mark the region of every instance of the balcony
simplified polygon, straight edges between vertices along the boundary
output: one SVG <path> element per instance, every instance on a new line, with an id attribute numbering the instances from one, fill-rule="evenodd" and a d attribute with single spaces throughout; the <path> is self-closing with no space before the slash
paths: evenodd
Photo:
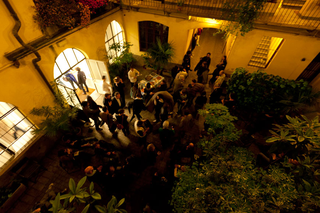
<path id="1" fill-rule="evenodd" d="M 281 26 L 311 30 L 320 30 L 320 2 L 317 0 L 271 0 L 266 3 L 256 23 L 259 24 Z M 223 19 L 222 9 L 226 0 L 150 0 L 122 0 L 122 4 L 124 8 L 139 9 L 146 9 L 158 11 L 162 11 L 165 16 L 173 13 L 188 16 L 209 17 L 207 18 Z M 183 6 L 178 6 L 178 2 L 183 2 Z M 231 0 L 235 2 L 239 0 Z"/>

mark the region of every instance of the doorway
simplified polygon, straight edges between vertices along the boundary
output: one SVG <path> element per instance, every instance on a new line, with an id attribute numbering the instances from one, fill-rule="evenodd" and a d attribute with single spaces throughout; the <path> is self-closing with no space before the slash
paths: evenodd
<path id="1" fill-rule="evenodd" d="M 70 105 L 80 107 L 82 101 L 86 100 L 87 95 L 89 95 L 95 100 L 103 93 L 102 84 L 102 76 L 106 76 L 107 79 L 110 83 L 110 77 L 104 62 L 90 59 L 86 58 L 84 54 L 80 50 L 73 48 L 66 49 L 56 58 L 54 68 L 54 78 L 57 84 L 59 89 L 66 100 Z M 81 71 L 85 72 L 86 78 L 86 83 L 88 87 L 89 92 L 84 93 L 81 87 L 78 83 L 78 77 L 77 72 L 74 68 L 79 67 Z M 83 89 L 86 90 L 86 88 Z"/>

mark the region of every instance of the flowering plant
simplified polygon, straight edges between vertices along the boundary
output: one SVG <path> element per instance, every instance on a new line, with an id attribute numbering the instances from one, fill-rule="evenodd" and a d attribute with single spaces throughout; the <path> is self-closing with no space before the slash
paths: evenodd
<path id="1" fill-rule="evenodd" d="M 83 26 L 87 26 L 90 22 L 90 11 L 89 6 L 80 3 L 75 0 L 54 0 L 56 1 L 48 0 L 34 0 L 35 5 L 34 8 L 36 13 L 33 17 L 34 19 L 39 25 L 41 29 L 45 29 L 46 27 L 55 26 L 55 25 L 60 26 L 67 27 L 70 29 L 74 28 L 77 24 L 81 24 Z M 76 18 L 77 14 L 80 14 L 80 19 L 78 22 Z"/>
<path id="2" fill-rule="evenodd" d="M 108 0 L 78 0 L 78 2 L 89 7 L 92 13 L 95 13 L 95 9 L 99 8 L 107 4 Z"/>

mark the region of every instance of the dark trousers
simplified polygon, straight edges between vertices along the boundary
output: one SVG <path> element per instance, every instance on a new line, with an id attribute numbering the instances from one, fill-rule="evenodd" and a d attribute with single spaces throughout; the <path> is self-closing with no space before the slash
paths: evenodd
<path id="1" fill-rule="evenodd" d="M 135 115 L 139 121 L 141 118 L 142 118 L 140 114 L 141 111 L 133 111 L 133 114 L 130 120 L 130 122 L 134 119 Z"/>
<path id="2" fill-rule="evenodd" d="M 83 91 L 85 95 L 87 91 L 88 93 L 89 91 L 88 87 L 86 83 L 86 82 L 82 83 L 79 83 L 79 88 L 83 90 Z M 86 87 L 86 91 L 85 90 L 84 85 Z"/>

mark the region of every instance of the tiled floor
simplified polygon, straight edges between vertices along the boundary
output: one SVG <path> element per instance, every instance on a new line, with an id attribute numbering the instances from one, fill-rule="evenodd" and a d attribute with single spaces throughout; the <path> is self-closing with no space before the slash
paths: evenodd
<path id="1" fill-rule="evenodd" d="M 69 179 L 72 178 L 77 182 L 84 176 L 84 172 L 79 170 L 69 174 L 59 166 L 58 151 L 63 147 L 58 140 L 55 146 L 40 163 L 45 168 L 38 176 L 36 183 L 29 182 L 28 187 L 26 191 L 9 211 L 13 213 L 19 213 L 30 212 L 34 207 L 35 203 L 40 201 L 44 196 L 46 191 L 51 183 L 55 183 L 53 187 L 54 191 L 59 192 L 67 188 Z M 154 172 L 166 168 L 169 160 L 169 150 L 164 150 L 157 158 L 154 166 L 145 167 L 139 176 L 133 179 L 127 188 L 123 191 L 119 190 L 114 193 L 118 200 L 125 196 L 126 200 L 125 207 L 128 212 L 137 213 L 142 212 L 143 206 L 159 191 L 154 191 L 150 188 Z M 121 131 L 118 138 L 113 138 L 106 125 L 103 125 L 103 131 L 98 132 L 94 130 L 90 133 L 88 128 L 83 128 L 82 134 L 87 137 L 92 136 L 106 141 L 115 145 L 116 148 L 125 156 L 132 154 L 139 156 L 143 148 L 138 142 L 139 138 L 131 134 L 126 138 Z M 203 31 L 200 40 L 200 46 L 196 47 L 194 51 L 194 55 L 191 61 L 192 69 L 198 62 L 199 58 L 208 52 L 212 53 L 212 59 L 210 67 L 213 72 L 215 66 L 220 60 L 222 56 L 223 40 L 221 36 L 213 37 L 214 29 L 207 29 Z M 160 197 L 157 204 L 159 209 L 158 213 L 167 213 L 171 212 L 171 208 L 168 203 L 166 198 Z M 157 133 L 154 132 L 147 136 L 147 141 L 154 143 L 157 148 L 161 149 L 161 144 Z M 199 121 L 195 125 L 190 134 L 195 136 L 196 141 L 204 120 L 200 117 Z M 97 187 L 97 191 L 101 193 L 105 206 L 110 196 L 107 190 L 103 191 Z M 152 121 L 154 120 L 154 115 L 146 110 L 141 113 L 143 118 L 147 118 Z M 179 127 L 180 117 L 175 117 L 172 122 L 176 132 L 179 132 Z M 187 80 L 186 85 L 190 83 L 193 78 L 196 78 L 196 72 L 191 72 Z M 143 77 L 149 71 L 137 66 Z M 102 105 L 103 95 L 96 100 L 97 103 Z M 130 124 L 130 132 L 133 133 L 133 121 Z M 160 126 L 160 122 L 153 127 L 156 131 Z M 207 87 L 207 95 L 210 96 L 209 88 Z M 125 98 L 129 101 L 129 95 Z M 126 109 L 126 114 L 130 115 Z M 131 85 L 127 82 L 128 87 Z"/>

